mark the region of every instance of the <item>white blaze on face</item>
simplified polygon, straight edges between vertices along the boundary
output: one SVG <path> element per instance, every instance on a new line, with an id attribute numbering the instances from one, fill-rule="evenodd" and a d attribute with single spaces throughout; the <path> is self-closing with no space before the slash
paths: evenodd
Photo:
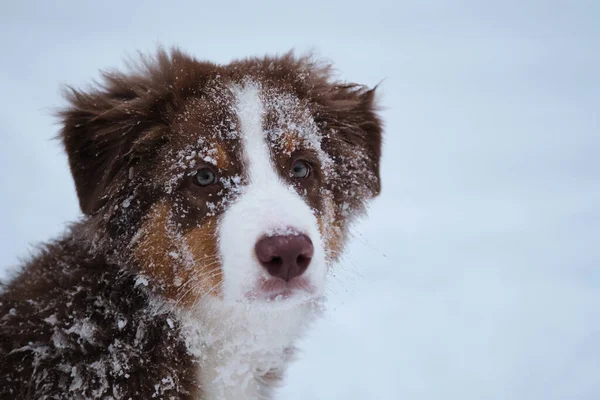
<path id="1" fill-rule="evenodd" d="M 238 120 L 240 139 L 243 147 L 244 167 L 248 183 L 237 200 L 230 205 L 223 215 L 219 230 L 219 243 L 222 260 L 223 280 L 222 293 L 225 301 L 236 301 L 243 300 L 247 294 L 255 290 L 258 284 L 269 278 L 268 272 L 259 264 L 255 254 L 255 244 L 262 236 L 288 232 L 305 234 L 312 240 L 314 247 L 314 257 L 303 276 L 315 290 L 313 295 L 319 296 L 323 293 L 326 270 L 325 256 L 316 218 L 306 201 L 289 185 L 282 180 L 275 169 L 267 143 L 267 139 L 263 127 L 264 107 L 261 98 L 260 88 L 256 83 L 249 83 L 231 88 L 235 98 L 235 110 Z"/>

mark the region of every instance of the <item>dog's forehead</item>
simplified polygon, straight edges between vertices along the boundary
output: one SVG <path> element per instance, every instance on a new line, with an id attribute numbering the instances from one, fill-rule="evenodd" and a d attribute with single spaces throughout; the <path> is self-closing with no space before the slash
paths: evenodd
<path id="1" fill-rule="evenodd" d="M 315 149 L 319 145 L 321 134 L 314 119 L 314 107 L 309 98 L 301 98 L 289 89 L 246 77 L 240 81 L 232 82 L 216 81 L 203 90 L 200 96 L 188 98 L 176 112 L 172 125 L 173 135 L 173 148 L 185 153 L 195 153 L 197 157 L 214 164 L 215 159 L 210 154 L 227 154 L 230 161 L 240 159 L 242 142 L 241 137 L 244 133 L 240 124 L 239 95 L 252 88 L 256 96 L 252 100 L 260 103 L 249 112 L 259 114 L 254 116 L 260 120 L 265 139 L 274 153 L 282 152 L 288 155 L 300 147 Z M 226 162 L 221 162 L 219 167 L 225 167 Z"/>
<path id="2" fill-rule="evenodd" d="M 220 85 L 217 87 L 212 87 L 201 95 L 187 98 L 183 103 L 179 109 L 175 110 L 175 117 L 172 124 L 173 136 L 173 141 L 180 145 L 188 145 L 192 142 L 200 142 L 202 138 L 207 139 L 233 140 L 237 139 L 237 118 L 233 107 L 234 103 L 234 97 L 230 90 Z"/>

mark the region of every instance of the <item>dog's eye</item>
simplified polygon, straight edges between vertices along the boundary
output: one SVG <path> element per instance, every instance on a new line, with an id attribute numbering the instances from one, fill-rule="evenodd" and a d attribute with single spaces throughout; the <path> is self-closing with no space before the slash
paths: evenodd
<path id="1" fill-rule="evenodd" d="M 215 183 L 216 181 L 216 174 L 211 167 L 205 167 L 198 170 L 195 175 L 194 178 L 195 183 L 200 186 L 205 187 Z"/>
<path id="2" fill-rule="evenodd" d="M 300 178 L 298 179 L 306 178 L 310 175 L 311 169 L 310 164 L 309 164 L 305 161 L 301 160 L 297 160 L 294 164 L 291 172 L 291 176 L 294 178 Z"/>

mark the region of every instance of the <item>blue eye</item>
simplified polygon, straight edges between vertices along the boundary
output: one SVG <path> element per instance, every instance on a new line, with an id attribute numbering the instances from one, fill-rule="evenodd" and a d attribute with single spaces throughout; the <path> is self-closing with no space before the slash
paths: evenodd
<path id="1" fill-rule="evenodd" d="M 294 164 L 291 173 L 291 177 L 301 179 L 306 178 L 310 175 L 311 169 L 310 165 L 305 161 L 301 160 L 297 160 Z"/>
<path id="2" fill-rule="evenodd" d="M 197 185 L 204 187 L 214 184 L 216 181 L 216 173 L 211 169 L 213 168 L 205 167 L 198 170 L 194 176 L 194 180 Z"/>

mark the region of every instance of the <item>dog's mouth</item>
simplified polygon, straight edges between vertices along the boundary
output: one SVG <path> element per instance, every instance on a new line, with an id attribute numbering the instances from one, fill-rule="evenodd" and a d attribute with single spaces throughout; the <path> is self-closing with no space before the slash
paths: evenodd
<path id="1" fill-rule="evenodd" d="M 315 297 L 316 293 L 316 287 L 306 278 L 301 276 L 288 281 L 278 278 L 267 278 L 260 282 L 251 290 L 245 293 L 246 299 L 250 301 L 277 302 L 285 301 L 294 298 L 298 299 Z"/>

